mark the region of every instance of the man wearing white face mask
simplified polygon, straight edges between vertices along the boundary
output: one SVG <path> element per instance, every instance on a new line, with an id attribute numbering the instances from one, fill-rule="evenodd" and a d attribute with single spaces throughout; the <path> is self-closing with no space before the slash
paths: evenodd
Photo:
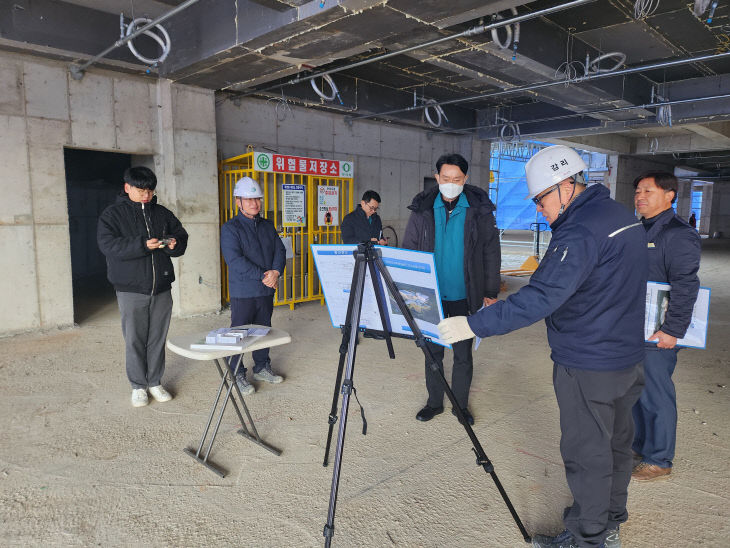
<path id="1" fill-rule="evenodd" d="M 482 306 L 494 303 L 499 292 L 501 255 L 498 231 L 493 213 L 496 208 L 484 190 L 466 183 L 468 163 L 459 153 L 440 156 L 436 164 L 438 187 L 424 191 L 415 196 L 409 208 L 412 212 L 406 228 L 403 247 L 433 253 L 445 317 L 464 316 L 476 313 Z M 452 344 L 454 355 L 451 387 L 469 425 L 475 422 L 467 408 L 469 391 L 473 374 L 472 339 Z M 436 373 L 426 363 L 425 370 L 428 401 L 415 417 L 421 421 L 428 421 L 443 411 L 444 389 Z M 444 347 L 428 343 L 443 374 Z"/>

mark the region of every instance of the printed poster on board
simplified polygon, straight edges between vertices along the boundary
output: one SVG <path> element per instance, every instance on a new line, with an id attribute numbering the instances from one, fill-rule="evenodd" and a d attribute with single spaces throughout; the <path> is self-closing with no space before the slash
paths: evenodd
<path id="1" fill-rule="evenodd" d="M 647 286 L 644 333 L 646 342 L 657 342 L 656 340 L 650 341 L 649 337 L 660 329 L 665 320 L 665 315 L 669 305 L 671 285 L 661 282 L 648 281 Z M 709 316 L 710 288 L 700 287 L 692 313 L 690 325 L 682 339 L 677 340 L 677 346 L 705 349 L 706 345 L 708 322 Z"/>
<path id="2" fill-rule="evenodd" d="M 318 186 L 318 226 L 339 226 L 339 187 L 335 186 Z"/>
<path id="3" fill-rule="evenodd" d="M 425 252 L 375 245 L 376 252 L 381 255 L 384 264 L 423 335 L 436 344 L 450 346 L 439 338 L 438 323 L 444 318 L 433 254 Z M 355 245 L 337 245 L 311 244 L 311 250 L 333 326 L 337 328 L 347 323 L 347 311 L 355 263 L 354 255 Z M 382 296 L 385 307 L 386 329 L 392 333 L 413 337 L 413 333 L 393 297 L 389 293 L 380 275 L 374 288 L 367 268 L 360 317 L 360 328 L 384 331 L 375 294 L 376 289 Z"/>
<path id="4" fill-rule="evenodd" d="M 296 184 L 284 184 L 282 187 L 282 223 L 284 227 L 291 227 L 304 226 L 306 223 L 305 208 L 305 186 Z"/>

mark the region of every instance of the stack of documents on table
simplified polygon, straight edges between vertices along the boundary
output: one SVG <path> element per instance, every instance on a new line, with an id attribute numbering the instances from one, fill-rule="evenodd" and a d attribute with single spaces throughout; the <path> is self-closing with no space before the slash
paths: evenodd
<path id="1" fill-rule="evenodd" d="M 207 334 L 204 340 L 190 345 L 190 348 L 196 350 L 242 350 L 249 342 L 244 340 L 250 335 L 256 335 L 256 333 L 251 333 L 252 330 L 241 328 L 221 328 L 212 331 Z"/>

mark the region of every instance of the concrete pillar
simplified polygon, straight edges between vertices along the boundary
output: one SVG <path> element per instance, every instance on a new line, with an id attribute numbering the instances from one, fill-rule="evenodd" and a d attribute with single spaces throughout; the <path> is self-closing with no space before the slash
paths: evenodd
<path id="1" fill-rule="evenodd" d="M 710 231 L 712 225 L 711 218 L 712 220 L 713 200 L 713 184 L 707 184 L 702 187 L 702 208 L 703 210 L 701 218 L 697 228 L 701 234 L 712 234 Z"/>
<path id="2" fill-rule="evenodd" d="M 707 233 L 711 236 L 717 233 L 721 233 L 724 238 L 730 237 L 730 183 L 724 182 L 706 185 L 703 190 L 703 210 L 708 213 L 703 213 L 702 232 Z M 709 194 L 709 202 L 704 202 Z"/>
<path id="3" fill-rule="evenodd" d="M 691 213 L 692 189 L 692 181 L 679 179 L 678 183 L 677 204 L 677 209 L 676 207 L 677 214 L 686 220 L 690 217 Z"/>
<path id="4" fill-rule="evenodd" d="M 608 170 L 604 178 L 604 185 L 609 188 L 611 198 L 616 199 L 616 192 L 617 178 L 619 159 L 619 155 L 615 154 L 607 156 L 606 162 Z"/>

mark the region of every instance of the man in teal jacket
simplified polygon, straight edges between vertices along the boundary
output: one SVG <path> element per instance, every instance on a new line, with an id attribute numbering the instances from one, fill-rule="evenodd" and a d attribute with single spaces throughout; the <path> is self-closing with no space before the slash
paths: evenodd
<path id="1" fill-rule="evenodd" d="M 495 208 L 484 190 L 467 183 L 468 162 L 459 154 L 442 155 L 436 163 L 438 187 L 424 191 L 415 196 L 409 208 L 412 212 L 406 229 L 403 247 L 423 251 L 433 252 L 444 313 L 446 317 L 474 314 L 483 306 L 495 302 L 500 286 L 500 265 L 501 261 L 499 237 L 493 212 Z M 473 371 L 472 340 L 452 344 L 454 356 L 451 387 L 469 425 L 475 422 L 467 407 Z M 428 401 L 415 417 L 421 421 L 428 421 L 443 411 L 444 388 L 437 373 L 426 363 L 425 372 Z M 443 374 L 444 346 L 428 343 Z"/>

